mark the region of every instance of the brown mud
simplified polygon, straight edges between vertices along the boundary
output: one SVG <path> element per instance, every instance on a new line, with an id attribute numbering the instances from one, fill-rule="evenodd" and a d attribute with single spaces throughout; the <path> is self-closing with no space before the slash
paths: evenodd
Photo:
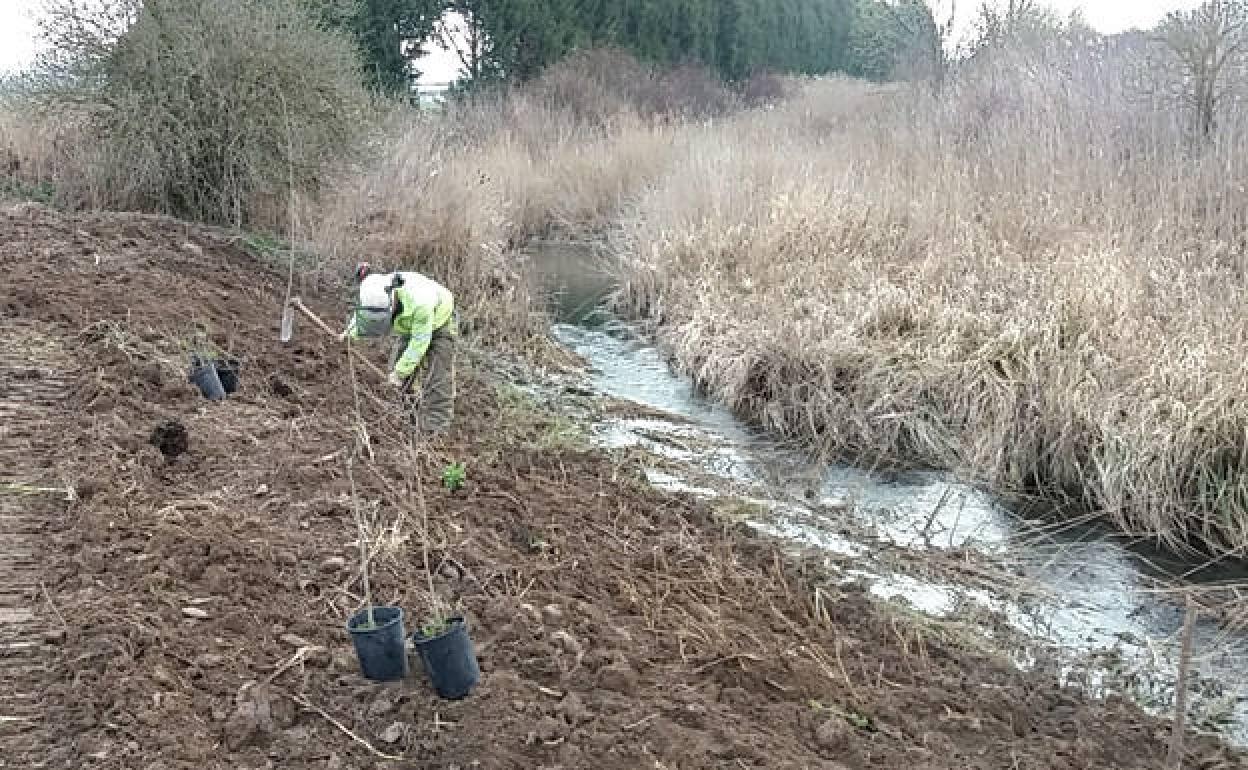
<path id="1" fill-rule="evenodd" d="M 69 512 L 47 523 L 41 581 L 68 630 L 44 643 L 45 674 L 29 674 L 42 696 L 45 746 L 34 747 L 51 768 L 269 768 L 1163 768 L 1170 727 L 1125 702 L 1088 700 L 1040 673 L 1022 673 L 962 635 L 917 625 L 857 592 L 823 583 L 816 562 L 786 557 L 777 545 L 720 522 L 704 503 L 649 489 L 639 468 L 597 452 L 551 448 L 542 436 L 554 414 L 516 420 L 481 369 L 461 368 L 456 430 L 435 445 L 411 449 L 402 421 L 361 371 L 363 425 L 357 424 L 344 351 L 306 323 L 287 346 L 276 340 L 284 282 L 225 235 L 168 220 L 128 215 L 67 216 L 26 205 L 0 214 L 0 322 L 35 324 L 72 353 L 73 384 L 48 430 L 60 443 L 41 460 L 78 492 Z M 372 561 L 374 596 L 407 609 L 409 631 L 430 603 L 428 587 L 467 615 L 484 674 L 478 690 L 460 702 L 438 700 L 413 658 L 413 675 L 399 685 L 373 684 L 361 678 L 343 625 L 362 600 L 345 450 L 363 427 L 371 449 L 352 473 L 363 511 L 384 523 Z M 243 359 L 242 389 L 224 402 L 207 403 L 185 379 L 186 343 L 199 336 Z M 1189 735 L 1186 768 L 1246 767 L 1242 759 L 1211 739 Z M 456 493 L 439 486 L 444 465 L 465 462 L 468 483 Z M 343 312 L 331 298 L 309 303 L 332 324 Z"/>

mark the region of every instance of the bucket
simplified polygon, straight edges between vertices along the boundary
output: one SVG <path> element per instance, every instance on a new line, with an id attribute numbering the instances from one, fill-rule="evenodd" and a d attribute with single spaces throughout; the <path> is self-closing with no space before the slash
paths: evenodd
<path id="1" fill-rule="evenodd" d="M 469 694 L 480 680 L 480 670 L 464 618 L 458 616 L 449 619 L 449 628 L 438 636 L 426 637 L 419 630 L 413 634 L 412 641 L 419 653 L 425 670 L 440 697 L 452 700 L 460 699 Z"/>
<path id="2" fill-rule="evenodd" d="M 226 393 L 214 362 L 210 360 L 206 362 L 197 357 L 192 360 L 191 368 L 188 380 L 198 386 L 203 396 L 208 399 L 214 401 L 225 399 Z"/>
<path id="3" fill-rule="evenodd" d="M 232 394 L 238 391 L 240 386 L 239 379 L 239 375 L 241 367 L 241 363 L 238 359 L 230 357 L 230 358 L 219 359 L 215 363 L 216 370 L 223 389 L 226 394 Z"/>
<path id="4" fill-rule="evenodd" d="M 398 607 L 373 607 L 372 614 L 376 625 L 372 628 L 366 628 L 369 616 L 368 608 L 362 609 L 349 620 L 347 629 L 351 636 L 363 676 L 374 681 L 392 681 L 404 678 L 408 672 L 402 609 Z"/>
<path id="5" fill-rule="evenodd" d="M 389 308 L 380 308 L 357 306 L 355 310 L 355 327 L 358 335 L 362 338 L 375 338 L 384 336 L 390 331 L 391 321 Z"/>

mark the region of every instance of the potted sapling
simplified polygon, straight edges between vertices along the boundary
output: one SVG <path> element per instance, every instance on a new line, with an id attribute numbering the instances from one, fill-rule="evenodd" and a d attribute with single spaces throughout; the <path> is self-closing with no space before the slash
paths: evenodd
<path id="1" fill-rule="evenodd" d="M 370 557 L 365 522 L 356 496 L 352 468 L 352 456 L 347 456 L 347 470 L 352 489 L 353 510 L 358 532 L 361 577 L 364 591 L 364 606 L 349 619 L 347 625 L 363 676 L 374 681 L 393 681 L 403 679 L 409 671 L 405 642 L 404 613 L 400 606 L 373 606 L 368 568 Z"/>
<path id="2" fill-rule="evenodd" d="M 465 619 L 461 614 L 454 614 L 435 596 L 430 610 L 421 626 L 413 632 L 412 642 L 421 659 L 425 671 L 439 696 L 446 699 L 454 700 L 466 697 L 479 682 L 480 670 Z"/>
<path id="3" fill-rule="evenodd" d="M 194 340 L 184 344 L 184 350 L 189 359 L 188 380 L 197 386 L 204 397 L 212 401 L 223 400 L 226 396 L 226 391 L 220 378 L 216 363 L 216 357 L 212 344 L 203 339 L 201 335 Z"/>
<path id="4" fill-rule="evenodd" d="M 240 380 L 242 364 L 240 358 L 228 354 L 224 354 L 215 360 L 214 364 L 224 391 L 227 395 L 235 393 L 240 389 Z"/>
<path id="5" fill-rule="evenodd" d="M 421 659 L 424 669 L 439 696 L 451 700 L 461 699 L 469 694 L 480 680 L 480 669 L 464 617 L 460 614 L 454 614 L 437 593 L 433 583 L 433 572 L 430 567 L 428 548 L 430 537 L 428 521 L 428 509 L 420 479 L 418 474 L 416 480 L 421 511 L 422 530 L 421 535 L 423 560 L 431 606 L 422 623 L 413 633 L 412 642 Z M 459 473 L 453 474 L 452 480 L 462 483 L 462 465 Z M 443 484 L 447 483 L 447 473 L 443 474 Z"/>

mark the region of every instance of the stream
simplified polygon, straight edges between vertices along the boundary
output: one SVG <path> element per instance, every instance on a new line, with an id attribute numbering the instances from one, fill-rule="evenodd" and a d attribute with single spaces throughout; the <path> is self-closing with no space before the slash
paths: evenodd
<path id="1" fill-rule="evenodd" d="M 591 440 L 606 448 L 640 448 L 665 461 L 648 472 L 652 484 L 710 498 L 738 498 L 746 502 L 741 516 L 751 526 L 800 546 L 813 546 L 835 556 L 843 582 L 858 582 L 881 599 L 902 602 L 928 615 L 980 623 L 1003 623 L 1030 644 L 1005 650 L 1022 667 L 1053 660 L 1065 681 L 1095 695 L 1121 694 L 1156 714 L 1172 714 L 1185 609 L 1180 598 L 1161 586 L 1246 584 L 1248 567 L 1205 567 L 1181 562 L 1090 522 L 1074 523 L 1014 511 L 988 493 L 942 472 L 884 473 L 849 466 L 817 464 L 801 451 L 779 445 L 696 392 L 689 380 L 675 374 L 652 343 L 601 308 L 615 281 L 589 245 L 551 242 L 531 251 L 534 273 L 551 300 L 554 337 L 587 361 L 595 390 L 649 407 L 668 417 L 608 417 L 596 423 Z M 1203 615 L 1193 633 L 1193 674 L 1188 684 L 1191 727 L 1219 731 L 1232 744 L 1248 748 L 1248 633 Z M 921 569 L 923 563 L 963 564 L 968 549 L 993 569 Z"/>

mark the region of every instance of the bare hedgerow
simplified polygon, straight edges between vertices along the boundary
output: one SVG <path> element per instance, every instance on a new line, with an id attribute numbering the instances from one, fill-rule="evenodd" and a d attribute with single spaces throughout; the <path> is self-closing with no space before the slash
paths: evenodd
<path id="1" fill-rule="evenodd" d="M 349 41 L 315 23 L 299 0 L 52 0 L 43 31 L 50 46 L 33 79 L 33 94 L 46 112 L 87 122 L 81 178 L 58 180 L 70 204 L 151 210 L 209 222 L 275 224 L 283 218 L 290 190 L 316 192 L 328 167 L 356 144 L 359 127 L 368 123 L 369 98 L 361 84 L 358 61 Z"/>

